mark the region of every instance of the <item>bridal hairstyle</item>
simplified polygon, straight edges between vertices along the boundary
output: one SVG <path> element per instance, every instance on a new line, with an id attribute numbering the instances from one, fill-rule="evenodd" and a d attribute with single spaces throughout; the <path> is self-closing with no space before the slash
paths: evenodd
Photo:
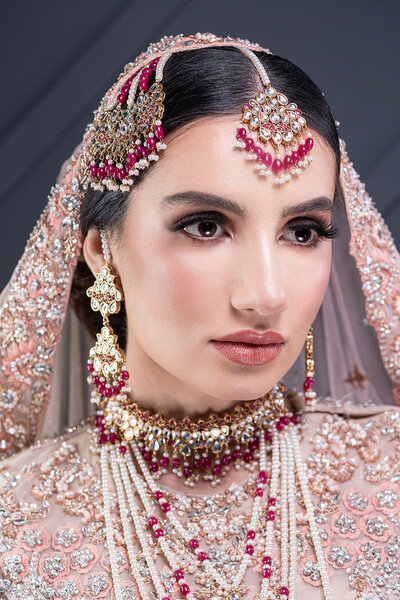
<path id="1" fill-rule="evenodd" d="M 227 115 L 240 115 L 244 104 L 258 91 L 263 89 L 260 77 L 250 60 L 237 49 L 228 47 L 217 47 L 178 52 L 169 59 L 164 69 L 163 86 L 165 93 L 163 127 L 166 136 L 191 123 L 203 118 Z M 335 120 L 322 92 L 305 72 L 288 60 L 265 52 L 255 52 L 268 72 L 272 85 L 301 107 L 309 128 L 319 133 L 334 153 L 337 169 L 337 196 L 339 192 L 340 150 Z M 83 201 L 80 219 L 80 227 L 84 239 L 90 228 L 105 229 L 118 240 L 120 236 L 128 204 L 127 199 L 129 192 L 115 191 L 100 192 L 89 188 Z M 92 311 L 85 290 L 93 284 L 94 278 L 85 260 L 79 260 L 75 272 L 71 290 L 70 305 L 94 339 L 101 326 L 100 313 Z M 110 323 L 118 337 L 119 345 L 126 351 L 126 314 L 124 302 L 120 312 L 110 317 Z M 152 162 L 135 180 L 134 189 L 154 166 Z M 232 149 L 235 141 L 235 130 L 232 134 Z"/>

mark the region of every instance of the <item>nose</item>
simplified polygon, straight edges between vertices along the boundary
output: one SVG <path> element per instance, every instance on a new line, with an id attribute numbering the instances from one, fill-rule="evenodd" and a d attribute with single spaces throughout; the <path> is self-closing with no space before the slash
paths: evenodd
<path id="1" fill-rule="evenodd" d="M 274 316 L 285 310 L 287 303 L 286 291 L 282 275 L 282 270 L 278 254 L 273 242 L 270 242 L 260 235 L 260 239 L 254 239 L 239 250 L 234 273 L 234 283 L 231 298 L 231 304 L 237 310 L 254 311 L 263 316 Z"/>

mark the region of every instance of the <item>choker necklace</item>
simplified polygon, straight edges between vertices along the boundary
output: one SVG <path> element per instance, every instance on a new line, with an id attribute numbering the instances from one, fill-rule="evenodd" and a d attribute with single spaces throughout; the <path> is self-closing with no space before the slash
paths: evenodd
<path id="1" fill-rule="evenodd" d="M 269 448 L 272 441 L 272 431 L 274 427 L 283 428 L 291 422 L 297 425 L 298 419 L 297 415 L 289 415 L 289 411 L 285 408 L 283 396 L 275 397 L 270 393 L 256 400 L 239 403 L 230 410 L 220 415 L 212 413 L 205 419 L 192 420 L 187 417 L 183 419 L 165 418 L 161 414 L 142 409 L 137 403 L 129 399 L 130 388 L 124 385 L 122 389 L 117 381 L 113 386 L 101 388 L 102 399 L 99 398 L 99 391 L 93 393 L 92 398 L 99 406 L 95 420 L 100 445 L 110 443 L 117 446 L 120 453 L 126 454 L 127 443 L 135 441 L 154 478 L 157 479 L 169 470 L 184 481 L 185 486 L 193 487 L 201 479 L 209 481 L 214 488 L 232 468 L 254 471 L 256 463 L 255 458 L 260 446 L 260 435 L 263 434 Z M 121 374 L 121 382 L 125 381 L 127 371 L 123 370 Z M 107 390 L 115 388 L 115 395 L 106 395 Z M 101 380 L 98 385 L 106 386 Z"/>
<path id="2" fill-rule="evenodd" d="M 148 581 L 144 580 L 142 568 L 136 558 L 137 551 L 132 542 L 133 532 L 141 548 L 154 591 L 160 600 L 171 600 L 160 576 L 160 565 L 155 563 L 153 545 L 159 544 L 161 553 L 178 585 L 181 599 L 197 600 L 187 583 L 182 558 L 175 550 L 173 542 L 179 539 L 200 569 L 214 582 L 221 600 L 245 600 L 239 591 L 254 552 L 256 536 L 263 535 L 263 563 L 259 596 L 260 600 L 296 600 L 295 583 L 297 567 L 296 479 L 306 513 L 321 578 L 324 600 L 333 599 L 322 546 L 308 484 L 307 471 L 301 455 L 298 431 L 299 418 L 284 407 L 284 386 L 278 384 L 264 397 L 237 407 L 222 416 L 212 415 L 206 419 L 176 421 L 140 409 L 137 404 L 128 400 L 129 387 L 124 384 L 130 375 L 123 369 L 119 380 L 109 385 L 89 374 L 89 381 L 97 387 L 92 394 L 92 400 L 99 404 L 99 411 L 95 419 L 97 448 L 100 454 L 100 460 L 107 547 L 109 553 L 115 600 L 123 600 L 123 590 L 120 579 L 111 494 L 115 491 L 129 563 L 142 600 L 149 596 Z M 230 578 L 215 567 L 202 544 L 181 521 L 157 481 L 159 470 L 151 466 L 156 452 L 172 447 L 178 456 L 185 444 L 189 445 L 191 457 L 200 449 L 202 457 L 225 455 L 230 443 L 249 450 L 253 440 L 252 460 L 247 464 L 253 464 L 251 477 L 257 480 L 242 558 L 236 573 Z M 278 566 L 272 555 L 272 548 L 275 537 L 274 524 L 277 510 L 280 517 L 280 561 L 279 586 L 272 585 L 271 578 Z M 199 468 L 209 475 L 211 467 L 200 460 Z M 267 455 L 272 452 L 271 471 L 267 474 Z M 263 513 L 266 519 L 266 529 L 260 529 L 260 518 Z M 161 447 L 151 447 L 151 443 L 162 438 Z M 221 433 L 213 438 L 211 425 Z M 189 438 L 184 432 L 200 434 Z M 153 538 L 153 544 L 148 541 L 149 531 Z M 219 439 L 221 448 L 212 444 Z M 193 482 L 193 472 L 186 480 Z M 147 452 L 151 452 L 152 460 L 148 460 Z M 146 519 L 142 519 L 139 506 Z M 221 431 L 225 424 L 229 429 Z"/>

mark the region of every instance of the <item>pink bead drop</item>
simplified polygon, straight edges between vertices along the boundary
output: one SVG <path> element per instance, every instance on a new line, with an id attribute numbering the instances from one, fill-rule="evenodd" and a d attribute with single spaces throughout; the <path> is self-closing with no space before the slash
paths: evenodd
<path id="1" fill-rule="evenodd" d="M 310 389 L 314 384 L 314 378 L 310 377 L 307 377 L 303 385 L 303 390 L 306 391 Z"/>
<path id="2" fill-rule="evenodd" d="M 92 379 L 92 383 L 95 385 L 99 385 L 100 383 L 100 379 L 98 375 L 94 375 Z"/>
<path id="3" fill-rule="evenodd" d="M 105 433 L 101 433 L 97 440 L 100 445 L 102 445 L 106 443 L 107 441 L 107 435 Z"/>
<path id="4" fill-rule="evenodd" d="M 252 138 L 248 137 L 246 137 L 244 141 L 245 141 L 246 149 L 247 150 L 252 150 L 254 147 L 254 140 Z"/>
<path id="5" fill-rule="evenodd" d="M 161 504 L 161 510 L 165 513 L 169 512 L 171 509 L 171 505 L 169 503 L 165 502 L 166 503 Z"/>
<path id="6" fill-rule="evenodd" d="M 249 463 L 253 461 L 254 457 L 253 453 L 249 452 L 246 452 L 244 455 L 244 461 L 247 463 Z"/>
<path id="7" fill-rule="evenodd" d="M 256 496 L 258 497 L 262 497 L 264 493 L 264 492 L 263 488 L 260 488 L 260 487 L 256 489 Z"/>
<path id="8" fill-rule="evenodd" d="M 264 157 L 263 155 L 263 160 L 264 164 L 268 167 L 270 167 L 272 163 L 272 156 L 269 152 L 265 152 Z"/>
<path id="9" fill-rule="evenodd" d="M 108 399 L 109 398 L 112 396 L 112 389 L 110 388 L 106 388 L 105 391 L 105 395 Z"/>
<path id="10" fill-rule="evenodd" d="M 283 162 L 283 165 L 284 169 L 288 169 L 291 167 L 292 163 L 292 159 L 290 155 L 285 155 Z"/>
<path id="11" fill-rule="evenodd" d="M 202 552 L 199 552 L 198 555 L 197 554 L 199 560 L 203 562 L 204 561 L 208 558 L 207 557 L 206 553 Z"/>
<path id="12" fill-rule="evenodd" d="M 124 93 L 120 93 L 117 98 L 118 102 L 118 103 L 122 105 L 126 100 L 126 94 Z"/>
<path id="13" fill-rule="evenodd" d="M 97 167 L 94 165 L 90 165 L 89 170 L 92 176 L 93 177 L 97 177 Z"/>
<path id="14" fill-rule="evenodd" d="M 156 473 L 158 471 L 159 467 L 159 465 L 157 461 L 153 460 L 149 463 L 149 468 L 152 473 Z"/>
<path id="15" fill-rule="evenodd" d="M 284 423 L 280 420 L 278 420 L 276 424 L 276 428 L 278 431 L 282 431 L 286 428 L 285 427 Z"/>
<path id="16" fill-rule="evenodd" d="M 146 91 L 148 86 L 147 81 L 141 80 L 139 82 L 139 86 L 138 86 L 141 91 Z"/>
<path id="17" fill-rule="evenodd" d="M 173 458 L 173 459 L 172 463 L 174 468 L 179 468 L 181 465 L 181 460 L 178 458 Z"/>
<path id="18" fill-rule="evenodd" d="M 286 426 L 289 425 L 290 421 L 289 417 L 285 415 L 286 416 L 281 417 L 281 419 L 282 423 Z"/>
<path id="19" fill-rule="evenodd" d="M 188 479 L 193 475 L 193 469 L 191 467 L 187 466 L 186 465 L 183 469 L 184 476 Z"/>
<path id="20" fill-rule="evenodd" d="M 297 415 L 292 415 L 290 418 L 291 422 L 296 425 L 297 424 L 299 423 L 299 419 Z"/>
<path id="21" fill-rule="evenodd" d="M 269 506 L 275 506 L 276 504 L 276 499 L 274 497 L 270 497 L 268 502 Z"/>
<path id="22" fill-rule="evenodd" d="M 104 382 L 100 382 L 98 390 L 100 394 L 104 394 L 105 392 L 105 388 L 106 390 L 105 384 Z"/>
<path id="23" fill-rule="evenodd" d="M 174 573 L 174 578 L 175 576 L 176 581 L 180 581 L 179 580 L 184 578 L 184 574 L 180 569 L 176 569 Z"/>
<path id="24" fill-rule="evenodd" d="M 151 153 L 150 148 L 146 147 L 143 147 L 142 152 L 142 153 L 144 157 L 148 157 L 150 153 Z"/>
<path id="25" fill-rule="evenodd" d="M 153 69 L 148 67 L 145 67 L 142 72 L 142 75 L 147 77 L 147 78 L 151 76 L 153 72 Z"/>
<path id="26" fill-rule="evenodd" d="M 155 149 L 156 147 L 156 143 L 157 143 L 155 138 L 153 137 L 151 137 L 147 139 L 147 146 L 150 150 L 151 151 Z"/>
<path id="27" fill-rule="evenodd" d="M 203 469 L 207 470 L 208 469 L 211 467 L 211 459 L 208 457 L 202 457 L 201 462 Z"/>
<path id="28" fill-rule="evenodd" d="M 149 451 L 144 450 L 142 454 L 143 457 L 146 462 L 150 462 L 152 458 L 152 453 Z"/>
<path id="29" fill-rule="evenodd" d="M 263 571 L 263 577 L 267 579 L 269 579 L 271 577 L 272 573 L 271 569 L 268 568 L 268 567 L 264 567 L 262 573 Z"/>
<path id="30" fill-rule="evenodd" d="M 162 456 L 159 462 L 161 467 L 165 468 L 169 466 L 170 461 L 171 460 L 167 457 Z"/>
<path id="31" fill-rule="evenodd" d="M 222 462 L 224 466 L 226 466 L 230 464 L 232 459 L 230 454 L 225 454 L 222 459 Z"/>
<path id="32" fill-rule="evenodd" d="M 195 469 L 199 469 L 201 466 L 201 460 L 197 458 L 193 460 L 193 465 Z"/>
<path id="33" fill-rule="evenodd" d="M 122 445 L 120 445 L 119 448 L 119 452 L 124 455 L 125 453 L 126 455 L 127 450 L 126 446 Z"/>
<path id="34" fill-rule="evenodd" d="M 160 490 L 156 490 L 154 493 L 154 495 L 155 499 L 160 500 L 164 496 L 162 492 Z"/>
<path id="35" fill-rule="evenodd" d="M 264 435 L 266 443 L 267 442 L 273 441 L 272 440 L 272 436 L 273 438 L 272 432 L 270 430 L 266 430 Z"/>
<path id="36" fill-rule="evenodd" d="M 185 583 L 180 586 L 180 590 L 182 594 L 182 595 L 186 596 L 190 593 L 190 589 L 188 585 Z"/>
<path id="37" fill-rule="evenodd" d="M 242 128 L 238 128 L 236 135 L 237 139 L 242 140 L 244 140 L 245 139 L 247 134 L 246 129 Z"/>
<path id="38" fill-rule="evenodd" d="M 92 363 L 88 363 L 87 366 L 87 370 L 92 373 L 94 372 L 94 367 Z"/>
<path id="39" fill-rule="evenodd" d="M 168 597 L 163 597 L 162 600 L 170 600 L 170 598 Z"/>
<path id="40" fill-rule="evenodd" d="M 252 555 L 254 552 L 254 546 L 252 544 L 248 544 L 246 547 L 246 552 L 248 555 Z"/>
<path id="41" fill-rule="evenodd" d="M 293 151 L 291 155 L 293 164 L 296 164 L 300 159 L 300 155 L 298 151 Z"/>
<path id="42" fill-rule="evenodd" d="M 164 530 L 161 528 L 159 528 L 154 531 L 154 534 L 157 539 L 164 536 Z"/>
<path id="43" fill-rule="evenodd" d="M 112 391 L 113 395 L 118 395 L 120 391 L 120 388 L 117 386 L 113 386 Z"/>
<path id="44" fill-rule="evenodd" d="M 259 445 L 259 444 L 258 440 L 252 440 L 249 444 L 249 448 L 250 452 L 253 452 L 258 449 Z"/>
<path id="45" fill-rule="evenodd" d="M 281 160 L 279 159 L 274 159 L 273 163 L 272 164 L 272 168 L 273 172 L 277 174 L 278 173 L 282 170 L 283 166 L 283 164 Z"/>
<path id="46" fill-rule="evenodd" d="M 152 516 L 150 516 L 148 520 L 148 523 L 150 527 L 153 527 L 156 523 L 157 525 L 158 519 L 156 517 Z"/>
<path id="47" fill-rule="evenodd" d="M 199 543 L 196 539 L 192 538 L 194 539 L 189 540 L 189 544 L 192 549 L 197 549 L 199 547 Z"/>
<path id="48" fill-rule="evenodd" d="M 258 159 L 262 159 L 261 158 L 264 152 L 262 148 L 259 146 L 255 146 L 253 149 L 254 154 L 256 155 Z"/>
<path id="49" fill-rule="evenodd" d="M 154 129 L 154 133 L 158 140 L 162 140 L 163 139 L 165 134 L 164 133 L 163 127 L 161 125 L 157 125 Z"/>
<path id="50" fill-rule="evenodd" d="M 299 154 L 302 158 L 303 155 L 304 157 L 307 152 L 307 150 L 304 144 L 301 144 L 298 149 Z"/>
<path id="51" fill-rule="evenodd" d="M 233 453 L 233 458 L 236 460 L 238 460 L 242 458 L 242 453 L 240 449 L 235 449 Z"/>
<path id="52" fill-rule="evenodd" d="M 259 474 L 259 479 L 260 483 L 264 483 L 263 484 L 267 483 L 267 475 L 266 471 L 262 470 Z"/>
<path id="53" fill-rule="evenodd" d="M 115 442 L 117 439 L 117 435 L 113 432 L 111 432 L 108 437 L 108 441 L 111 443 L 115 443 Z"/>
<path id="54" fill-rule="evenodd" d="M 286 586 L 282 586 L 280 589 L 280 593 L 281 595 L 285 595 L 288 596 L 289 594 L 289 590 Z"/>
<path id="55" fill-rule="evenodd" d="M 263 564 L 270 565 L 272 564 L 272 560 L 270 556 L 264 556 L 263 559 Z"/>
<path id="56" fill-rule="evenodd" d="M 271 510 L 269 510 L 267 514 L 267 520 L 270 521 L 274 521 L 275 519 L 275 512 Z"/>
<path id="57" fill-rule="evenodd" d="M 305 142 L 305 146 L 308 153 L 313 147 L 314 143 L 314 142 L 313 138 L 308 136 Z"/>
<path id="58" fill-rule="evenodd" d="M 153 69 L 155 69 L 159 61 L 159 58 L 156 58 L 151 61 L 149 66 Z"/>
<path id="59" fill-rule="evenodd" d="M 247 539 L 255 539 L 255 536 L 256 534 L 254 530 L 249 530 L 247 533 Z"/>
<path id="60" fill-rule="evenodd" d="M 214 475 L 220 475 L 222 471 L 222 466 L 219 464 L 215 464 L 212 470 L 212 471 Z"/>

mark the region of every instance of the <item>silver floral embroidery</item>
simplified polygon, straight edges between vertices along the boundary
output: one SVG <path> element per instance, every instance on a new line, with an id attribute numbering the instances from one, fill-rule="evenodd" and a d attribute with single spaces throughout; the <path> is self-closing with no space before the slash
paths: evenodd
<path id="1" fill-rule="evenodd" d="M 367 530 L 369 534 L 381 536 L 384 535 L 389 526 L 388 524 L 384 522 L 380 516 L 379 516 L 375 518 L 367 518 L 366 521 Z"/>
<path id="2" fill-rule="evenodd" d="M 350 554 L 345 546 L 341 546 L 333 545 L 329 553 L 328 557 L 330 561 L 335 563 L 338 567 L 342 567 L 346 562 L 352 561 L 352 555 Z"/>
<path id="3" fill-rule="evenodd" d="M 67 528 L 57 531 L 55 538 L 55 542 L 56 544 L 65 548 L 68 548 L 77 541 L 77 536 L 72 528 Z"/>
<path id="4" fill-rule="evenodd" d="M 78 587 L 74 581 L 70 580 L 71 581 L 63 581 L 59 583 L 56 589 L 57 597 L 61 598 L 64 600 L 71 600 L 78 595 L 79 591 Z"/>
<path id="5" fill-rule="evenodd" d="M 5 557 L 3 570 L 4 574 L 12 580 L 16 580 L 20 574 L 24 569 L 22 562 L 22 557 L 17 554 L 16 555 Z"/>
<path id="6" fill-rule="evenodd" d="M 54 555 L 45 558 L 43 566 L 43 570 L 46 571 L 51 578 L 56 578 L 61 572 L 65 570 L 65 566 L 62 561 L 62 557 L 59 555 Z"/>
<path id="7" fill-rule="evenodd" d="M 335 522 L 336 527 L 337 527 L 342 534 L 354 533 L 356 530 L 356 526 L 354 518 L 348 514 L 342 513 L 339 517 Z"/>
<path id="8" fill-rule="evenodd" d="M 382 507 L 386 507 L 393 508 L 395 505 L 399 497 L 399 495 L 395 493 L 392 489 L 388 487 L 381 491 L 377 492 L 376 496 L 378 501 L 378 506 Z"/>
<path id="9" fill-rule="evenodd" d="M 360 511 L 364 511 L 366 508 L 368 504 L 368 500 L 359 492 L 356 492 L 348 494 L 348 498 L 350 506 L 355 509 Z"/>
<path id="10" fill-rule="evenodd" d="M 96 573 L 92 574 L 88 577 L 87 583 L 85 585 L 85 589 L 90 593 L 95 596 L 106 590 L 107 586 L 106 576 L 102 573 Z"/>
<path id="11" fill-rule="evenodd" d="M 303 568 L 303 574 L 307 577 L 308 577 L 314 581 L 318 581 L 321 577 L 317 562 L 311 561 L 313 560 L 308 560 L 305 564 Z"/>
<path id="12" fill-rule="evenodd" d="M 78 567 L 83 568 L 87 568 L 90 563 L 93 559 L 94 555 L 89 548 L 85 547 L 73 552 L 71 560 L 71 566 L 74 568 Z"/>
<path id="13" fill-rule="evenodd" d="M 43 542 L 42 535 L 40 531 L 41 530 L 37 530 L 26 528 L 24 531 L 22 538 L 22 542 L 23 542 L 28 546 L 32 548 L 37 545 L 41 545 Z"/>
<path id="14" fill-rule="evenodd" d="M 382 554 L 381 548 L 377 546 L 374 542 L 368 542 L 366 543 L 361 545 L 361 549 L 364 554 L 365 558 L 370 561 L 380 562 L 381 558 L 381 552 Z"/>

